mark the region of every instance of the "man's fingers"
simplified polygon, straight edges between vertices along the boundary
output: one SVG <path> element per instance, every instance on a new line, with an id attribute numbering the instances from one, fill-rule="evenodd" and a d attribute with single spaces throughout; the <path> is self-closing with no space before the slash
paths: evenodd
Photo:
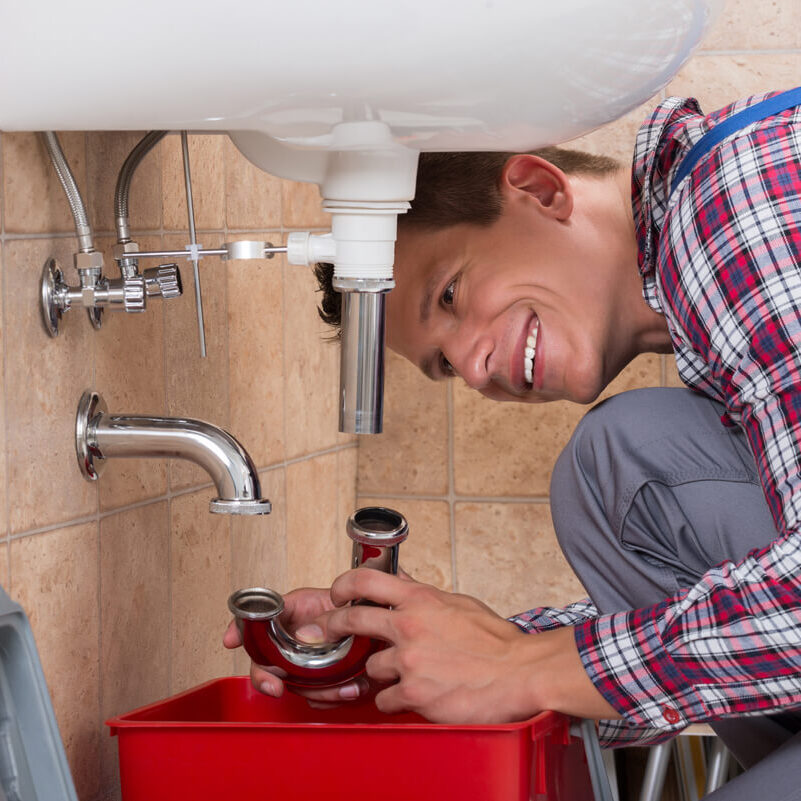
<path id="1" fill-rule="evenodd" d="M 283 694 L 284 689 L 284 685 L 280 678 L 268 669 L 251 662 L 251 682 L 254 688 L 263 694 L 278 698 Z"/>
<path id="2" fill-rule="evenodd" d="M 378 607 L 362 605 L 354 605 L 333 610 L 317 620 L 325 632 L 325 641 L 333 641 L 350 634 L 375 638 L 394 643 L 395 635 L 391 619 L 391 611 L 382 607 Z"/>
<path id="3" fill-rule="evenodd" d="M 396 665 L 396 650 L 393 646 L 374 653 L 369 657 L 366 663 L 366 670 L 371 679 L 381 683 L 387 683 L 396 681 L 400 675 Z"/>
<path id="4" fill-rule="evenodd" d="M 232 620 L 229 624 L 223 636 L 223 646 L 230 649 L 238 648 L 242 643 L 242 639 L 236 624 L 236 620 Z"/>
<path id="5" fill-rule="evenodd" d="M 330 593 L 335 606 L 340 607 L 350 601 L 364 598 L 375 603 L 385 606 L 399 606 L 408 595 L 410 589 L 418 585 L 414 582 L 376 570 L 369 568 L 356 568 L 341 575 L 334 581 Z"/>

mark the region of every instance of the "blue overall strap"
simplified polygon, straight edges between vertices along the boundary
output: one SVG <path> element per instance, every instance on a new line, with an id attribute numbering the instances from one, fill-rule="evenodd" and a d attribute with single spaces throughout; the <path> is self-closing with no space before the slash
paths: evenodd
<path id="1" fill-rule="evenodd" d="M 801 105 L 801 86 L 771 97 L 747 108 L 728 118 L 718 124 L 710 130 L 692 147 L 679 166 L 671 186 L 671 193 L 692 170 L 699 160 L 715 146 L 730 135 L 752 123 L 758 121 L 796 106 Z"/>

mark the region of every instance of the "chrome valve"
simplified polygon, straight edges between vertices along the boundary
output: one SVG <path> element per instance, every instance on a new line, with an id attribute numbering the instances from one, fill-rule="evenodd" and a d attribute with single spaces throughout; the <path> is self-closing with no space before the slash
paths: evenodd
<path id="1" fill-rule="evenodd" d="M 182 283 L 179 269 L 177 264 L 167 264 L 154 268 L 146 269 L 143 273 L 147 296 L 159 296 L 166 300 L 182 296 Z"/>

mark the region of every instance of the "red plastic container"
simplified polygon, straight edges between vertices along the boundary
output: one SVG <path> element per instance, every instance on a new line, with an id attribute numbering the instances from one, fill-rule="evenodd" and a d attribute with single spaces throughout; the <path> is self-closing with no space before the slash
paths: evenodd
<path id="1" fill-rule="evenodd" d="M 118 735 L 122 801 L 427 801 L 592 801 L 593 793 L 582 741 L 569 735 L 569 718 L 547 711 L 526 722 L 491 726 L 455 726 L 432 724 L 413 714 L 383 716 L 371 702 L 328 710 L 311 709 L 304 699 L 287 692 L 279 700 L 256 693 L 246 676 L 218 679 L 176 696 L 107 721 L 112 735 Z"/>

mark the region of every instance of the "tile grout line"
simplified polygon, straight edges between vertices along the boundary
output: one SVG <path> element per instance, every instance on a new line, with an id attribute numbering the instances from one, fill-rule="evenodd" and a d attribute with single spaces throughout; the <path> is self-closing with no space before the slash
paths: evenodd
<path id="1" fill-rule="evenodd" d="M 10 476 L 8 402 L 7 383 L 6 379 L 8 362 L 6 327 L 7 323 L 7 271 L 6 267 L 7 251 L 5 228 L 5 198 L 4 137 L 0 133 L 0 265 L 2 272 L 0 279 L 0 313 L 2 313 L 2 324 L 3 334 L 2 338 L 3 418 L 2 424 L 3 428 L 4 446 L 3 462 L 4 466 L 4 479 L 3 483 L 5 496 L 4 523 L 5 528 L 3 537 L 6 556 L 6 570 L 3 579 L 3 587 L 10 587 L 11 575 L 11 546 L 9 537 L 11 528 L 10 520 L 11 514 L 9 501 L 10 497 Z"/>

